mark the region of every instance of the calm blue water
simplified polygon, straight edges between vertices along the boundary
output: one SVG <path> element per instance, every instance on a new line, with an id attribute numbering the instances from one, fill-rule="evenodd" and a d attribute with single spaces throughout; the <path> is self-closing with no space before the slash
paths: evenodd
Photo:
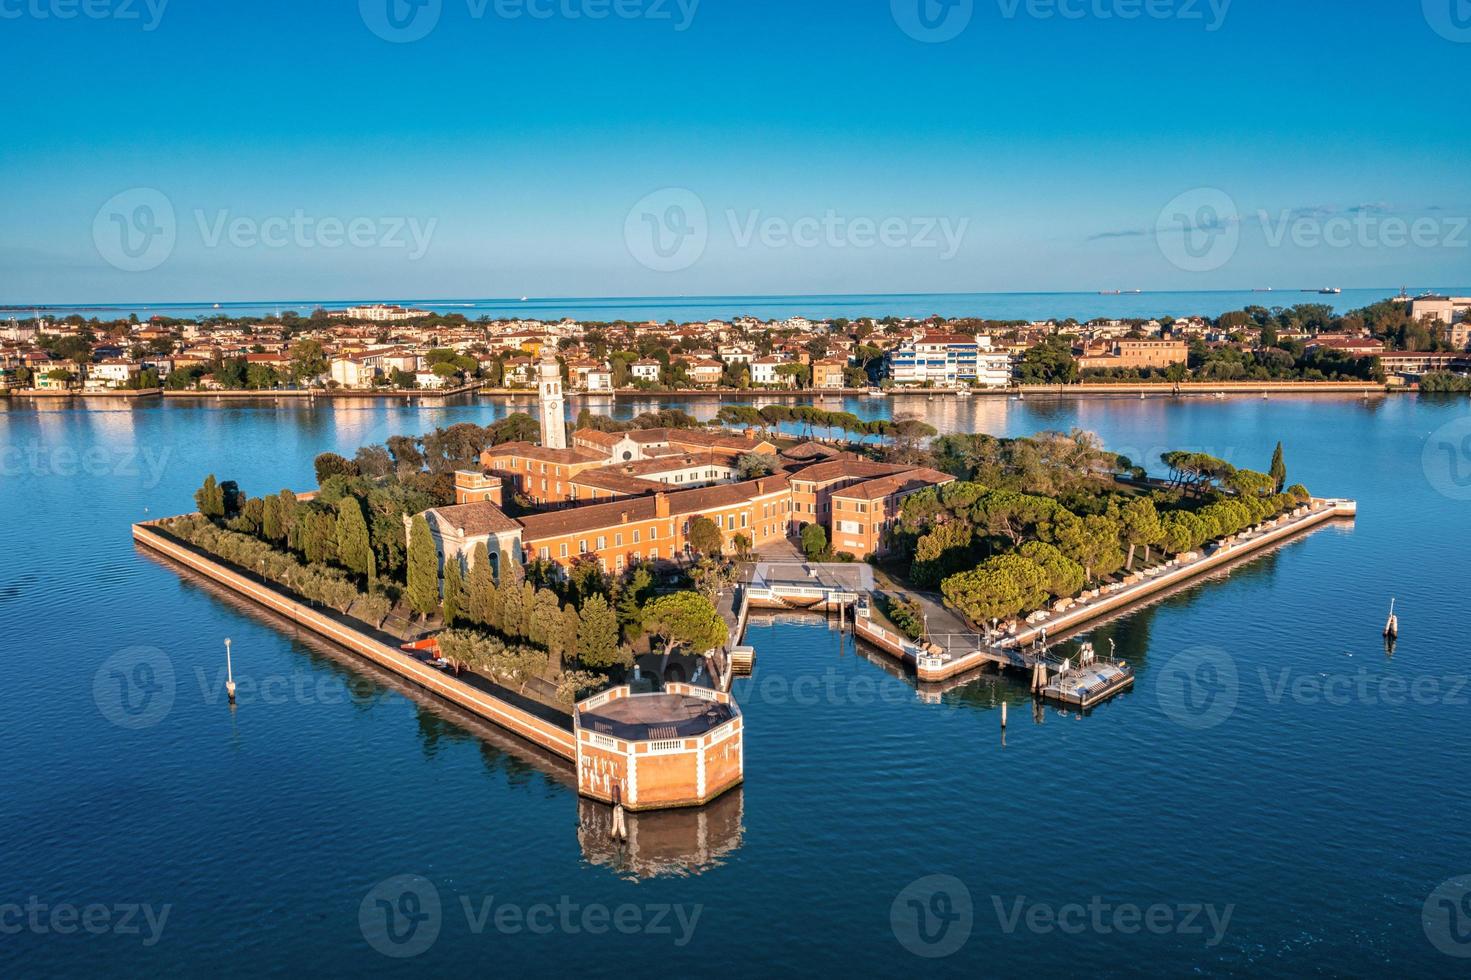
<path id="1" fill-rule="evenodd" d="M 885 662 L 850 647 L 817 618 L 756 621 L 757 676 L 737 685 L 747 718 L 747 785 L 709 810 L 637 823 L 637 852 L 620 857 L 578 825 L 603 815 L 578 803 L 567 770 L 133 548 L 129 521 L 185 510 L 204 472 L 233 476 L 252 493 L 309 483 L 312 456 L 458 420 L 488 421 L 505 410 L 494 404 L 424 409 L 396 405 L 20 407 L 0 411 L 0 508 L 7 532 L 0 593 L 7 629 L 0 669 L 0 827 L 0 972 L 7 976 L 502 973 L 533 976 L 817 972 L 887 975 L 930 968 L 957 975 L 1315 974 L 1464 976 L 1454 929 L 1468 924 L 1439 905 L 1427 932 L 1421 908 L 1442 883 L 1471 873 L 1466 597 L 1471 455 L 1461 456 L 1467 402 L 1285 398 L 917 402 L 942 428 L 1012 435 L 1081 425 L 1139 459 L 1167 447 L 1204 449 L 1261 468 L 1281 438 L 1294 481 L 1361 501 L 1357 523 L 1323 529 L 1221 579 L 1200 584 L 1098 632 L 1140 668 L 1137 689 L 1083 717 L 1049 708 L 1037 719 L 1024 689 L 993 676 L 921 696 Z M 405 874 L 440 906 L 421 956 L 390 960 L 369 942 L 383 882 Z M 232 637 L 242 705 L 231 713 L 220 692 L 223 638 Z M 1391 595 L 1398 597 L 1405 637 L 1389 659 L 1378 637 Z M 1114 912 L 1151 909 L 1159 933 L 1121 934 Z M 591 934 L 580 915 L 621 914 L 633 934 Z M 64 934 L 68 908 L 91 907 L 96 935 Z M 516 928 L 519 914 L 553 927 L 547 935 Z M 152 932 L 134 902 L 168 917 Z M 125 712 L 115 669 L 135 684 Z M 1007 700 L 1011 725 L 1003 745 L 997 705 Z M 855 412 L 889 411 L 888 403 L 854 400 Z M 918 938 L 910 899 L 929 914 Z"/>
<path id="2" fill-rule="evenodd" d="M 412 297 L 234 302 L 124 304 L 101 306 L 47 306 L 51 315 L 77 314 L 108 319 L 128 315 L 181 317 L 266 315 L 288 311 L 309 315 L 317 307 L 342 308 L 361 302 L 399 303 L 444 314 L 460 313 L 472 319 L 483 316 L 554 320 L 566 317 L 591 321 L 671 319 L 681 322 L 748 315 L 766 319 L 806 317 L 969 316 L 1007 320 L 1119 318 L 1192 315 L 1215 316 L 1250 305 L 1289 306 L 1305 303 L 1326 303 L 1340 312 L 1361 308 L 1400 293 L 1398 287 L 1345 289 L 1340 295 L 1319 295 L 1314 289 L 1280 288 L 1264 293 L 1247 291 L 1152 292 L 1107 296 L 1096 293 L 957 293 L 869 295 L 550 298 L 455 299 Z M 1432 291 L 1465 295 L 1470 289 L 1414 286 L 1411 295 Z"/>

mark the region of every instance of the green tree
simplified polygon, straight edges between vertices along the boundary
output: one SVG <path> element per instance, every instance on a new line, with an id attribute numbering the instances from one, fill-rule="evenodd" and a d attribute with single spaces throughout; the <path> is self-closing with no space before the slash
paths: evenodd
<path id="1" fill-rule="evenodd" d="M 208 474 L 201 488 L 195 493 L 195 502 L 200 514 L 212 519 L 224 518 L 225 513 L 225 502 L 223 492 L 213 474 Z"/>
<path id="2" fill-rule="evenodd" d="M 1122 538 L 1129 545 L 1125 567 L 1131 572 L 1136 550 L 1141 547 L 1145 549 L 1145 562 L 1149 562 L 1149 549 L 1163 542 L 1164 528 L 1154 502 L 1145 496 L 1132 499 L 1120 509 L 1118 517 L 1122 525 Z"/>
<path id="3" fill-rule="evenodd" d="M 263 504 L 261 534 L 266 541 L 276 543 L 283 541 L 286 535 L 286 529 L 284 519 L 282 502 L 278 496 L 273 495 L 265 498 Z"/>
<path id="4" fill-rule="evenodd" d="M 689 648 L 693 653 L 700 654 L 723 645 L 728 637 L 727 626 L 707 597 L 694 592 L 680 592 L 660 597 L 646 605 L 643 615 L 644 628 L 650 635 L 662 638 L 665 643 L 666 651 L 671 653 L 681 647 Z"/>
<path id="5" fill-rule="evenodd" d="M 299 382 L 309 382 L 326 373 L 328 369 L 328 363 L 321 342 L 308 339 L 299 341 L 291 346 L 289 353 L 292 378 Z"/>
<path id="6" fill-rule="evenodd" d="M 721 532 L 712 520 L 702 515 L 691 519 L 687 539 L 689 546 L 694 552 L 703 556 L 717 556 L 721 553 L 723 542 Z"/>
<path id="7" fill-rule="evenodd" d="M 503 574 L 501 585 L 498 590 L 499 604 L 499 629 L 509 639 L 519 639 L 527 636 L 527 618 L 530 612 L 525 603 L 525 596 L 521 583 L 512 581 L 505 573 L 506 562 L 503 556 L 502 566 Z"/>
<path id="8" fill-rule="evenodd" d="M 606 668 L 631 662 L 620 646 L 616 613 L 602 596 L 595 594 L 584 602 L 580 611 L 577 635 L 577 655 L 580 663 L 593 668 Z"/>
<path id="9" fill-rule="evenodd" d="M 358 471 L 353 462 L 336 453 L 326 452 L 317 456 L 314 462 L 315 473 L 319 487 L 323 486 L 331 478 L 337 476 L 358 476 Z"/>
<path id="10" fill-rule="evenodd" d="M 1282 493 L 1285 487 L 1288 474 L 1285 462 L 1283 444 L 1279 441 L 1275 447 L 1270 466 L 1269 474 L 1273 481 L 1276 493 Z"/>
<path id="11" fill-rule="evenodd" d="M 356 497 L 346 496 L 337 503 L 336 539 L 338 559 L 344 567 L 364 578 L 371 587 L 376 577 L 375 557 L 361 506 Z"/>
<path id="12" fill-rule="evenodd" d="M 465 581 L 460 558 L 451 554 L 445 561 L 443 572 L 443 589 L 444 595 L 442 605 L 443 615 L 446 625 L 452 625 L 465 619 L 464 610 L 466 600 L 465 591 Z"/>
<path id="13" fill-rule="evenodd" d="M 1047 592 L 1056 597 L 1070 597 L 1081 591 L 1085 582 L 1085 572 L 1082 566 L 1063 555 L 1056 547 L 1040 541 L 1031 541 L 1020 549 L 1019 555 L 1035 562 L 1045 575 Z"/>
<path id="14" fill-rule="evenodd" d="M 990 559 L 974 570 L 949 577 L 942 585 L 942 592 L 948 602 L 974 623 L 980 624 L 1012 616 L 1041 606 L 1049 596 L 1049 575 L 1035 562 L 1016 553 Z"/>
<path id="15" fill-rule="evenodd" d="M 471 623 L 482 626 L 490 626 L 490 603 L 495 587 L 487 546 L 483 542 L 477 544 L 473 550 L 466 585 L 463 615 Z"/>
<path id="16" fill-rule="evenodd" d="M 407 597 L 412 609 L 425 618 L 440 610 L 439 565 L 437 551 L 425 515 L 419 514 L 412 519 L 409 537 Z"/>
<path id="17" fill-rule="evenodd" d="M 820 524 L 812 523 L 803 527 L 800 534 L 801 545 L 805 554 L 809 560 L 816 561 L 826 556 L 828 551 L 828 538 L 825 530 Z"/>
<path id="18" fill-rule="evenodd" d="M 775 455 L 758 453 L 745 453 L 738 458 L 736 468 L 741 479 L 753 479 L 773 474 L 779 465 L 779 461 Z"/>
<path id="19" fill-rule="evenodd" d="M 549 650 L 552 655 L 559 656 L 564 664 L 570 662 L 578 658 L 578 639 L 581 626 L 581 618 L 576 608 L 570 603 L 565 603 L 561 609 L 558 629 L 553 633 Z"/>
<path id="20" fill-rule="evenodd" d="M 534 643 L 545 648 L 551 653 L 561 653 L 553 649 L 555 640 L 560 632 L 561 622 L 561 605 L 556 593 L 549 589 L 535 589 L 530 620 L 529 639 Z M 532 588 L 529 584 L 525 588 Z"/>

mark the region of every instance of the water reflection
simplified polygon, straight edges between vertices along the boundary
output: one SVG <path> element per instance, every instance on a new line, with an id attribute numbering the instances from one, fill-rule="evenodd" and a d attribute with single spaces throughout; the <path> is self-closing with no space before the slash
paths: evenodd
<path id="1" fill-rule="evenodd" d="M 704 807 L 625 814 L 628 836 L 627 842 L 611 839 L 612 807 L 586 798 L 578 798 L 578 837 L 584 858 L 589 864 L 606 868 L 629 880 L 701 874 L 723 864 L 727 856 L 742 846 L 744 810 L 743 789 L 739 786 Z"/>

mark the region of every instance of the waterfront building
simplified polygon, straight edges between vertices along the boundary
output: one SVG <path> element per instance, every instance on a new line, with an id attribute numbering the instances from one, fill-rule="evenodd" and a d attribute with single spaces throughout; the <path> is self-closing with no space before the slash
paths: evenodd
<path id="1" fill-rule="evenodd" d="M 1011 380 L 1011 358 L 1008 353 L 993 349 L 990 337 L 951 333 L 929 332 L 905 341 L 885 355 L 887 375 L 899 386 L 950 387 L 977 385 L 985 387 L 1007 387 Z"/>
<path id="2" fill-rule="evenodd" d="M 844 372 L 847 365 L 845 361 L 836 359 L 821 359 L 813 362 L 811 384 L 812 388 L 822 390 L 831 390 L 845 388 Z"/>
<path id="3" fill-rule="evenodd" d="M 366 320 L 377 322 L 391 322 L 407 320 L 432 315 L 430 311 L 383 304 L 374 304 L 349 307 L 349 309 L 329 312 L 328 317 L 343 319 Z"/>
<path id="4" fill-rule="evenodd" d="M 793 382 L 792 376 L 778 373 L 778 369 L 789 362 L 784 358 L 773 356 L 757 357 L 750 362 L 751 376 L 752 385 L 776 386 L 785 387 L 790 386 Z"/>
<path id="5" fill-rule="evenodd" d="M 1166 339 L 1149 339 L 1117 340 L 1098 348 L 1086 348 L 1074 352 L 1080 370 L 1100 369 L 1135 370 L 1164 369 L 1176 364 L 1185 365 L 1188 361 L 1189 348 L 1186 340 L 1170 338 Z"/>

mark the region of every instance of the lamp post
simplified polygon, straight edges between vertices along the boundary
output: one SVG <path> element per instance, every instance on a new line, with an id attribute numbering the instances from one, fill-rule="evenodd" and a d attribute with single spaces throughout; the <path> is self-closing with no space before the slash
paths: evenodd
<path id="1" fill-rule="evenodd" d="M 226 637 L 225 642 L 227 661 L 227 677 L 226 690 L 229 703 L 233 705 L 236 703 L 236 685 L 233 679 L 232 661 L 231 652 L 231 640 Z"/>

